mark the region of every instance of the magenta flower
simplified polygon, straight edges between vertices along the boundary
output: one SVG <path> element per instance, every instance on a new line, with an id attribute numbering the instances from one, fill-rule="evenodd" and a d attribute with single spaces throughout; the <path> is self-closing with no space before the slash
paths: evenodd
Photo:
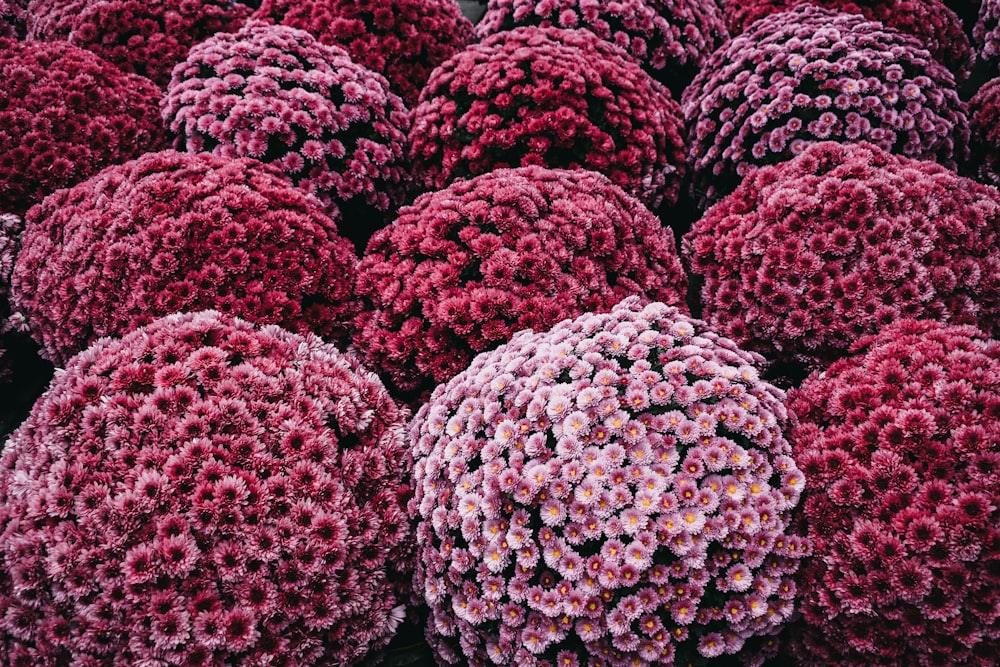
<path id="1" fill-rule="evenodd" d="M 251 11 L 245 4 L 223 0 L 67 0 L 29 0 L 27 12 L 27 37 L 34 40 L 47 41 L 64 40 L 95 53 L 125 71 L 148 77 L 160 86 L 165 86 L 170 79 L 171 69 L 184 58 L 191 47 L 219 32 L 231 32 L 239 29 Z"/>
<path id="2" fill-rule="evenodd" d="M 969 102 L 971 137 L 970 141 L 972 156 L 970 163 L 970 170 L 980 182 L 995 186 L 1000 185 L 1000 78 L 995 78 L 983 84 Z"/>
<path id="3" fill-rule="evenodd" d="M 548 0 L 496 0 L 488 6 L 485 14 L 476 25 L 475 32 L 481 38 L 518 27 L 532 25 L 546 28 L 581 29 L 589 30 L 605 41 L 615 44 L 627 51 L 646 71 L 669 88 L 678 97 L 713 51 L 729 38 L 716 3 L 705 3 L 694 0 L 667 1 L 661 0 L 628 0 L 612 3 L 603 3 L 596 0 L 566 0 L 559 2 Z"/>
<path id="4" fill-rule="evenodd" d="M 636 200 L 595 172 L 524 168 L 491 172 L 421 197 L 390 226 L 374 235 L 360 264 L 355 289 L 364 306 L 355 320 L 354 342 L 373 368 L 378 368 L 389 386 L 406 395 L 424 394 L 464 369 L 476 354 L 505 342 L 516 332 L 529 327 L 539 332 L 566 318 L 591 310 L 606 310 L 631 293 L 674 304 L 683 304 L 686 283 L 671 233 Z M 565 431 L 581 437 L 590 426 L 582 411 L 573 411 L 567 396 L 559 422 Z M 514 424 L 497 432 L 521 433 Z"/>
<path id="5" fill-rule="evenodd" d="M 163 118 L 177 136 L 174 147 L 192 152 L 208 151 L 223 157 L 252 157 L 275 165 L 303 190 L 318 195 L 334 217 L 343 219 L 342 232 L 361 246 L 373 230 L 381 226 L 404 199 L 409 175 L 402 160 L 411 117 L 400 98 L 390 91 L 386 79 L 353 62 L 342 48 L 323 45 L 305 31 L 251 20 L 238 34 L 220 33 L 193 48 L 185 61 L 176 67 L 161 106 Z"/>
<path id="6" fill-rule="evenodd" d="M 408 598 L 412 542 L 404 506 L 409 495 L 403 451 L 405 412 L 396 407 L 376 378 L 316 336 L 292 334 L 276 326 L 257 328 L 244 321 L 209 311 L 165 317 L 120 339 L 104 339 L 71 360 L 6 445 L 0 462 L 0 659 L 6 664 L 54 665 L 70 655 L 81 664 L 272 664 L 285 660 L 297 665 L 352 664 L 388 641 L 394 626 L 392 610 Z M 205 423 L 197 438 L 188 433 L 192 418 Z M 158 422 L 151 432 L 142 427 L 143 414 Z"/>
<path id="7" fill-rule="evenodd" d="M 335 223 L 324 214 L 318 202 L 292 186 L 274 170 L 255 161 L 163 151 L 106 170 L 83 183 L 50 196 L 30 212 L 14 269 L 12 298 L 27 320 L 32 332 L 52 360 L 60 364 L 101 336 L 120 335 L 169 313 L 210 308 L 261 323 L 276 323 L 298 332 L 311 331 L 335 341 L 343 341 L 346 325 L 358 311 L 350 290 L 357 261 L 350 243 L 338 235 Z"/>
<path id="8" fill-rule="evenodd" d="M 705 277 L 701 295 L 705 319 L 742 345 L 777 360 L 803 365 L 808 370 L 822 367 L 845 354 L 853 342 L 905 317 L 978 325 L 993 335 L 1000 335 L 1000 196 L 996 191 L 959 176 L 937 164 L 891 155 L 868 143 L 849 144 L 817 143 L 790 161 L 756 170 L 730 195 L 708 210 L 682 241 L 693 271 Z"/>
<path id="9" fill-rule="evenodd" d="M 912 39 L 859 15 L 841 14 L 805 3 L 792 10 L 767 16 L 717 51 L 685 92 L 682 103 L 687 130 L 694 191 L 705 206 L 730 193 L 755 168 L 788 160 L 821 140 L 853 142 L 865 140 L 887 151 L 917 159 L 934 160 L 952 169 L 967 157 L 969 132 L 966 108 L 955 90 L 955 77 Z"/>
<path id="10" fill-rule="evenodd" d="M 903 320 L 856 344 L 850 356 L 809 377 L 788 399 L 801 424 L 789 434 L 797 461 L 809 478 L 800 523 L 814 546 L 799 575 L 802 617 L 786 634 L 796 663 L 808 667 L 824 665 L 919 665 L 943 661 L 955 666 L 988 665 L 1000 649 L 1000 583 L 995 565 L 1000 559 L 1000 344 L 973 327 L 946 325 L 928 320 Z"/>
<path id="11" fill-rule="evenodd" d="M 973 51 L 969 38 L 964 32 L 961 18 L 942 0 L 869 0 L 858 2 L 851 0 L 810 0 L 811 4 L 847 14 L 859 14 L 872 21 L 879 21 L 887 27 L 912 36 L 940 63 L 946 66 L 960 83 L 968 78 L 972 68 Z M 802 0 L 722 0 L 722 12 L 729 30 L 734 36 L 744 32 L 756 21 L 769 15 L 786 11 L 802 3 Z"/>
<path id="12" fill-rule="evenodd" d="M 27 14 L 26 8 L 27 2 L 24 0 L 0 0 L 0 38 L 13 38 L 17 39 L 23 37 L 25 32 L 25 22 Z"/>
<path id="13" fill-rule="evenodd" d="M 0 89 L 0 211 L 21 214 L 50 193 L 83 180 L 108 165 L 123 162 L 166 145 L 166 135 L 156 114 L 161 91 L 144 77 L 127 74 L 90 52 L 63 42 L 22 42 L 0 39 L 0 72 L 5 82 Z"/>
<path id="14" fill-rule="evenodd" d="M 355 62 L 386 77 L 392 87 L 408 105 L 416 105 L 421 90 L 434 69 L 473 40 L 473 27 L 455 0 L 396 0 L 377 2 L 370 0 L 264 0 L 253 16 L 310 32 L 322 43 L 345 48 Z"/>
<path id="15" fill-rule="evenodd" d="M 717 655 L 739 653 L 746 663 L 759 665 L 778 649 L 774 636 L 790 614 L 798 559 L 808 554 L 808 542 L 785 533 L 801 490 L 802 473 L 796 468 L 783 432 L 791 424 L 779 390 L 759 380 L 753 368 L 761 360 L 668 306 L 629 297 L 605 314 L 588 313 L 539 333 L 521 331 L 506 344 L 476 357 L 467 369 L 437 389 L 410 425 L 416 491 L 409 510 L 417 519 L 418 557 L 415 584 L 431 608 L 426 634 L 441 664 L 580 664 L 706 664 Z M 627 386 L 658 377 L 678 388 L 719 379 L 744 390 L 745 412 L 767 425 L 750 434 L 719 420 L 711 437 L 685 444 L 666 411 L 693 422 L 734 402 L 729 391 L 704 396 L 688 404 L 631 410 L 624 401 Z M 723 523 L 722 509 L 684 498 L 685 490 L 718 487 L 723 474 L 737 496 L 729 510 L 738 516 L 759 504 L 768 521 Z M 572 401 L 594 386 L 619 410 L 572 409 Z M 715 449 L 729 454 L 714 474 L 695 464 Z M 477 411 L 490 416 L 466 429 L 448 426 Z M 626 352 L 638 343 L 650 350 L 645 358 L 632 360 Z M 485 458 L 480 442 L 502 442 Z M 690 366 L 688 371 L 670 375 L 667 364 Z M 628 434 L 642 426 L 645 437 L 631 442 Z M 595 434 L 610 427 L 616 432 L 603 442 Z M 587 428 L 566 428 L 585 418 Z M 485 610 L 472 605 L 488 599 Z"/>
<path id="16" fill-rule="evenodd" d="M 666 89 L 638 67 L 625 52 L 588 31 L 551 28 L 523 27 L 495 34 L 455 55 L 435 70 L 425 88 L 415 112 L 409 152 L 416 180 L 429 190 L 442 188 L 457 178 L 473 176 L 499 168 L 537 165 L 553 168 L 582 168 L 599 172 L 650 207 L 676 202 L 684 169 L 684 149 L 679 108 Z"/>

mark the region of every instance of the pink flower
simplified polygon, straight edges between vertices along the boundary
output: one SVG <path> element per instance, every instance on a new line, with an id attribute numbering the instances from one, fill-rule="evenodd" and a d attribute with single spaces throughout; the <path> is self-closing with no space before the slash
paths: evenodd
<path id="1" fill-rule="evenodd" d="M 419 522 L 417 584 L 430 608 L 429 639 L 438 661 L 445 665 L 484 664 L 505 641 L 531 641 L 523 659 L 583 664 L 610 645 L 628 663 L 702 651 L 734 654 L 756 635 L 772 635 L 792 612 L 781 600 L 795 598 L 794 575 L 797 561 L 809 553 L 808 542 L 786 531 L 798 495 L 782 493 L 793 478 L 802 477 L 781 434 L 791 420 L 781 401 L 782 392 L 761 381 L 753 367 L 759 360 L 670 307 L 629 297 L 607 313 L 590 313 L 559 323 L 546 332 L 521 331 L 508 342 L 475 358 L 467 369 L 436 389 L 410 426 L 416 488 L 410 506 Z M 713 417 L 701 425 L 705 436 L 686 442 L 677 437 L 690 413 L 696 420 L 714 406 L 708 397 L 719 378 L 722 389 L 742 400 L 742 421 L 759 425 L 745 435 L 737 424 Z M 653 415 L 626 399 L 642 384 L 654 385 L 659 377 L 670 377 L 694 396 L 684 405 L 668 400 L 665 413 Z M 493 519 L 466 512 L 461 504 L 488 491 L 505 510 Z M 589 423 L 603 418 L 604 438 L 580 428 L 577 447 L 562 446 L 577 410 Z M 475 402 L 486 419 L 467 432 L 450 433 L 446 425 Z M 468 620 L 472 600 L 488 600 L 499 612 L 491 626 Z M 719 451 L 718 472 L 709 472 L 704 462 L 708 451 Z M 699 650 L 699 639 L 716 630 L 723 640 Z M 672 630 L 654 620 L 660 608 L 672 613 Z M 759 661 L 774 653 L 774 645 L 746 654 Z M 627 353 L 637 344 L 648 347 L 648 355 L 635 359 Z M 495 433 L 506 428 L 522 435 L 497 439 Z M 490 442 L 489 457 L 471 442 Z M 452 513 L 467 517 L 453 523 L 442 518 Z M 721 503 L 728 482 L 734 491 Z M 499 556 L 509 546 L 514 558 Z M 499 523 L 510 517 L 507 532 Z M 676 373 L 665 367 L 677 361 Z"/>
<path id="2" fill-rule="evenodd" d="M 151 664 L 173 654 L 187 664 L 205 664 L 211 655 L 226 662 L 266 656 L 277 650 L 299 665 L 352 663 L 387 643 L 396 624 L 392 611 L 411 595 L 412 537 L 404 507 L 410 495 L 401 427 L 406 417 L 372 375 L 323 340 L 206 311 L 161 318 L 120 339 L 105 338 L 70 360 L 0 456 L 0 604 L 1 653 L 31 664 L 48 664 L 71 651 L 80 664 Z M 178 368 L 172 392 L 153 390 L 152 377 L 168 365 Z M 192 417 L 205 420 L 195 437 L 184 426 Z M 275 630 L 299 639 L 286 645 L 275 638 Z M 44 523 L 26 518 L 48 512 Z M 187 392 L 198 398 L 172 401 Z"/>

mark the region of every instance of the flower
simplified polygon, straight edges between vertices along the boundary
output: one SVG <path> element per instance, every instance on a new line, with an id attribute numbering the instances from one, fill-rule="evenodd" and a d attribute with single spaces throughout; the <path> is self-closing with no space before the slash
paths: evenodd
<path id="1" fill-rule="evenodd" d="M 561 322 L 545 332 L 521 331 L 504 345 L 476 357 L 465 371 L 438 387 L 410 424 L 415 490 L 409 509 L 417 521 L 416 591 L 425 591 L 430 613 L 427 635 L 440 664 L 609 664 L 644 664 L 650 660 L 702 665 L 721 653 L 738 654 L 753 665 L 776 652 L 774 636 L 790 612 L 766 614 L 794 598 L 796 562 L 808 552 L 808 543 L 785 533 L 800 490 L 783 491 L 789 480 L 802 478 L 783 433 L 795 419 L 785 412 L 782 392 L 757 378 L 751 368 L 761 360 L 661 302 L 645 305 L 631 296 L 604 314 L 587 313 Z M 719 420 L 712 436 L 688 444 L 676 438 L 677 426 L 663 417 L 667 409 L 692 419 L 719 411 L 731 398 L 708 396 L 688 404 L 630 410 L 623 400 L 629 384 L 645 381 L 653 373 L 667 378 L 666 365 L 677 361 L 691 369 L 668 377 L 678 387 L 719 378 L 745 390 L 745 411 L 767 426 L 747 434 Z M 600 415 L 567 408 L 562 398 L 577 396 L 589 387 L 598 387 L 611 403 L 623 406 L 621 431 L 603 442 L 592 435 L 603 425 Z M 746 500 L 732 500 L 726 509 L 677 505 L 685 487 L 709 488 L 723 473 Z M 462 414 L 474 399 L 490 417 L 469 431 L 453 434 L 438 425 Z M 730 527 L 720 518 L 752 509 L 750 497 L 770 499 L 769 520 L 749 527 L 738 521 Z M 566 436 L 565 422 L 587 417 L 593 425 L 573 449 L 561 449 L 558 441 Z M 496 430 L 526 424 L 496 449 L 488 463 L 482 460 L 478 443 L 496 440 Z M 688 464 L 705 457 L 710 447 L 732 456 L 715 474 Z M 478 506 L 496 508 L 491 517 L 462 515 L 462 499 L 474 494 Z M 640 342 L 650 348 L 646 358 L 630 360 L 627 349 Z M 646 436 L 629 442 L 630 424 L 644 425 Z M 570 375 L 583 357 L 592 369 Z M 485 600 L 485 609 L 470 615 L 472 601 Z M 565 414 L 564 421 L 550 418 L 548 407 Z M 492 555 L 503 549 L 515 552 L 513 559 Z M 541 448 L 528 447 L 540 435 Z M 508 376 L 496 383 L 500 368 Z"/>
<path id="2" fill-rule="evenodd" d="M 714 3 L 703 3 L 692 0 L 671 1 L 659 0 L 628 0 L 611 4 L 590 0 L 572 0 L 557 3 L 550 0 L 498 0 L 489 4 L 485 14 L 476 25 L 475 32 L 480 39 L 496 33 L 522 26 L 532 25 L 546 28 L 587 29 L 603 39 L 624 49 L 651 75 L 669 88 L 677 98 L 713 51 L 729 38 L 718 8 Z"/>
<path id="3" fill-rule="evenodd" d="M 1000 125 L 1000 78 L 994 78 L 982 85 L 969 101 L 971 137 L 970 143 L 972 156 L 969 164 L 970 170 L 980 182 L 995 186 L 1000 185 Z"/>
<path id="4" fill-rule="evenodd" d="M 934 160 L 952 169 L 967 156 L 969 131 L 966 107 L 955 90 L 955 77 L 914 40 L 860 15 L 841 14 L 806 3 L 788 11 L 765 17 L 717 51 L 685 92 L 681 103 L 687 130 L 694 191 L 704 207 L 732 192 L 746 174 L 758 167 L 788 160 L 819 140 L 850 141 L 866 140 L 887 151 L 918 159 Z M 770 141 L 776 131 L 781 140 Z"/>
<path id="5" fill-rule="evenodd" d="M 25 0 L 0 0 L 0 38 L 22 38 L 25 31 L 25 22 L 27 13 Z"/>
<path id="6" fill-rule="evenodd" d="M 254 157 L 277 166 L 301 189 L 319 196 L 333 217 L 343 219 L 342 231 L 360 247 L 405 198 L 409 176 L 402 159 L 411 116 L 400 98 L 390 91 L 386 79 L 353 62 L 342 48 L 321 44 L 307 32 L 252 20 L 236 34 L 219 33 L 191 49 L 186 60 L 176 67 L 161 106 L 163 119 L 177 136 L 174 147 L 192 152 L 208 151 L 224 157 Z"/>
<path id="7" fill-rule="evenodd" d="M 557 322 L 589 310 L 606 310 L 631 293 L 675 304 L 684 303 L 685 281 L 671 232 L 642 205 L 604 177 L 594 172 L 527 167 L 497 170 L 422 196 L 410 207 L 403 208 L 397 221 L 373 237 L 359 266 L 354 292 L 363 305 L 354 322 L 354 343 L 371 366 L 380 370 L 388 386 L 404 396 L 425 394 L 466 367 L 474 355 L 505 342 L 520 329 L 544 330 Z M 570 404 L 567 396 L 561 419 L 567 419 L 563 432 L 567 438 L 584 434 L 584 423 L 569 423 Z"/>
<path id="8" fill-rule="evenodd" d="M 250 159 L 227 159 L 204 153 L 191 155 L 168 150 L 105 170 L 83 183 L 50 196 L 28 216 L 13 274 L 12 298 L 27 320 L 32 333 L 53 360 L 61 363 L 101 336 L 121 335 L 164 314 L 210 307 L 260 323 L 279 323 L 293 331 L 309 331 L 343 342 L 347 324 L 357 311 L 351 290 L 356 261 L 351 244 L 338 235 L 335 222 L 324 214 L 318 202 L 293 187 L 275 170 Z"/>
<path id="9" fill-rule="evenodd" d="M 48 194 L 81 181 L 108 165 L 126 161 L 147 151 L 164 147 L 167 140 L 156 111 L 161 91 L 146 78 L 122 73 L 116 67 L 88 51 L 62 42 L 21 42 L 0 38 L 0 74 L 5 82 L 0 92 L 0 211 L 21 215 Z"/>
<path id="10" fill-rule="evenodd" d="M 776 360 L 813 370 L 844 356 L 851 344 L 896 320 L 908 317 L 977 325 L 993 335 L 1000 333 L 1000 194 L 937 165 L 890 154 L 869 143 L 847 144 L 825 142 L 813 145 L 788 162 L 761 168 L 746 178 L 736 190 L 706 212 L 683 239 L 683 251 L 695 273 L 705 278 L 700 294 L 706 320 L 739 343 Z"/>
<path id="11" fill-rule="evenodd" d="M 996 564 L 1000 558 L 1000 470 L 995 465 L 1000 456 L 1000 344 L 975 328 L 907 318 L 854 345 L 852 355 L 811 376 L 789 395 L 789 408 L 799 416 L 799 424 L 789 435 L 797 462 L 810 476 L 797 524 L 812 541 L 813 555 L 805 560 L 799 576 L 802 616 L 786 634 L 795 663 L 805 667 L 836 664 L 894 665 L 929 664 L 944 657 L 949 665 L 982 665 L 994 658 L 1000 635 L 1000 589 Z M 832 487 L 847 480 L 858 489 L 855 493 L 829 496 Z"/>
<path id="12" fill-rule="evenodd" d="M 492 35 L 456 54 L 433 71 L 414 113 L 409 152 L 416 180 L 429 190 L 442 188 L 457 178 L 474 176 L 498 168 L 536 165 L 554 168 L 582 168 L 604 173 L 616 184 L 654 209 L 662 202 L 675 203 L 685 169 L 679 108 L 665 88 L 640 69 L 620 48 L 606 42 L 589 31 L 531 27 L 522 27 Z"/>
<path id="13" fill-rule="evenodd" d="M 30 0 L 27 17 L 27 38 L 42 41 L 65 40 L 87 50 L 116 65 L 123 71 L 147 76 L 159 86 L 167 85 L 172 67 L 183 59 L 191 47 L 218 32 L 231 32 L 239 29 L 251 11 L 245 4 L 223 0 L 92 0 Z"/>
<path id="14" fill-rule="evenodd" d="M 842 13 L 862 15 L 869 20 L 881 22 L 887 27 L 916 38 L 922 47 L 928 50 L 935 59 L 949 69 L 959 82 L 965 81 L 971 72 L 973 51 L 969 38 L 964 31 L 962 21 L 946 0 L 868 0 L 860 3 L 849 0 L 811 0 L 812 4 Z M 803 0 L 722 0 L 722 12 L 729 30 L 734 36 L 744 32 L 757 20 L 776 13 L 788 11 Z"/>
<path id="15" fill-rule="evenodd" d="M 266 19 L 311 33 L 323 44 L 339 46 L 347 50 L 355 62 L 386 77 L 395 92 L 409 105 L 414 105 L 432 70 L 466 46 L 473 38 L 473 24 L 462 14 L 459 4 L 453 0 L 395 0 L 377 3 L 349 0 L 264 0 L 253 18 Z"/>
<path id="16" fill-rule="evenodd" d="M 983 0 L 979 5 L 978 15 L 972 32 L 973 42 L 976 47 L 979 61 L 990 66 L 995 74 L 997 65 L 1000 60 L 1000 4 L 994 0 Z"/>
<path id="17" fill-rule="evenodd" d="M 397 621 L 395 608 L 408 600 L 413 542 L 404 509 L 409 493 L 403 447 L 405 411 L 398 409 L 374 376 L 316 336 L 293 334 L 273 325 L 261 327 L 211 311 L 164 317 L 120 339 L 105 338 L 68 362 L 0 455 L 0 651 L 5 663 L 53 665 L 69 653 L 81 664 L 268 664 L 286 659 L 297 665 L 352 664 L 387 642 Z M 137 427 L 136 416 L 147 411 L 162 424 L 152 433 Z M 207 423 L 200 437 L 191 438 L 183 425 L 196 416 Z M 201 368 L 206 358 L 218 358 L 217 375 L 209 382 Z M 156 379 L 169 368 L 176 371 L 166 383 Z M 282 445 L 292 437 L 299 442 L 293 450 Z"/>

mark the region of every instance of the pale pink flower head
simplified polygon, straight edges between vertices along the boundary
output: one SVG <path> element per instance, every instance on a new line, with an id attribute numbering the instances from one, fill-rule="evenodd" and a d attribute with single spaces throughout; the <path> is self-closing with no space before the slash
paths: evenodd
<path id="1" fill-rule="evenodd" d="M 414 590 L 423 591 L 430 610 L 427 635 L 439 661 L 446 666 L 527 660 L 527 664 L 605 665 L 602 654 L 613 651 L 622 665 L 679 655 L 684 664 L 707 665 L 715 655 L 739 653 L 746 662 L 758 664 L 778 650 L 774 637 L 789 614 L 766 614 L 767 608 L 795 598 L 794 572 L 809 543 L 786 531 L 798 497 L 784 491 L 802 478 L 783 433 L 795 420 L 784 408 L 782 392 L 758 378 L 752 367 L 762 361 L 669 305 L 629 297 L 605 313 L 586 313 L 543 332 L 521 331 L 507 343 L 474 358 L 469 368 L 438 387 L 410 424 L 415 490 L 409 509 L 417 522 L 418 555 Z M 704 421 L 712 436 L 680 439 L 681 422 L 695 423 L 719 398 L 686 404 L 629 406 L 630 391 L 675 361 L 685 369 L 674 377 L 683 387 L 722 378 L 754 395 L 744 412 L 759 425 L 751 431 L 719 419 Z M 621 408 L 578 428 L 589 416 L 569 399 L 594 386 Z M 462 412 L 474 396 L 491 416 L 467 431 L 439 427 Z M 712 451 L 727 453 L 714 473 L 696 462 Z M 632 359 L 635 344 L 648 346 L 647 358 Z M 725 505 L 712 497 L 725 494 L 723 483 L 734 488 Z M 488 462 L 481 458 L 481 442 L 492 444 Z M 973 515 L 983 503 L 971 497 L 966 504 Z M 590 369 L 581 373 L 579 351 L 585 352 Z M 529 653 L 521 653 L 512 637 L 527 643 Z M 484 506 L 498 508 L 490 517 L 477 513 Z M 572 430 L 576 447 L 562 445 Z M 485 612 L 472 601 L 491 600 Z M 665 408 L 679 418 L 660 418 Z M 541 446 L 528 446 L 537 435 Z"/>

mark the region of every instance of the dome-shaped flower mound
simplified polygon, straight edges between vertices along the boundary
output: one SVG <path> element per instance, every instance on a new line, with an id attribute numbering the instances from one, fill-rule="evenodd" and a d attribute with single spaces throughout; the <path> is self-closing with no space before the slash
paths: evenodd
<path id="1" fill-rule="evenodd" d="M 912 39 L 860 15 L 841 14 L 807 4 L 790 11 L 767 16 L 719 49 L 684 94 L 683 107 L 687 127 L 694 188 L 703 204 L 710 204 L 731 192 L 752 168 L 784 161 L 802 152 L 810 144 L 829 139 L 849 142 L 866 140 L 888 151 L 919 159 L 933 159 L 951 168 L 967 157 L 969 129 L 965 104 L 958 98 L 953 75 Z"/>
<path id="2" fill-rule="evenodd" d="M 354 340 L 372 367 L 380 370 L 388 386 L 406 393 L 427 392 L 467 367 L 474 355 L 507 341 L 519 329 L 543 330 L 564 319 L 595 310 L 606 311 L 632 293 L 673 304 L 683 304 L 687 285 L 671 231 L 637 201 L 603 176 L 592 172 L 527 167 L 497 170 L 419 197 L 413 206 L 402 209 L 396 222 L 374 235 L 360 264 L 355 293 L 364 305 L 356 319 Z"/>
<path id="3" fill-rule="evenodd" d="M 532 25 L 570 29 L 586 29 L 623 48 L 640 63 L 645 70 L 670 88 L 673 94 L 679 96 L 712 52 L 729 37 L 715 2 L 701 2 L 697 0 L 675 0 L 668 2 L 649 0 L 627 0 L 611 3 L 594 0 L 493 0 L 475 30 L 480 38 L 519 26 Z"/>
<path id="4" fill-rule="evenodd" d="M 127 72 L 137 73 L 148 77 L 162 87 L 170 80 L 171 69 L 184 58 L 191 47 L 218 32 L 230 32 L 238 29 L 250 13 L 250 9 L 242 4 L 226 0 L 34 0 L 29 4 L 28 38 L 50 41 L 63 39 L 94 52 Z"/>
<path id="5" fill-rule="evenodd" d="M 799 4 L 806 1 L 819 6 L 840 12 L 863 15 L 870 20 L 882 22 L 886 26 L 917 38 L 923 47 L 927 49 L 938 62 L 944 64 L 960 81 L 964 81 L 970 74 L 973 56 L 973 51 L 969 38 L 964 31 L 961 18 L 941 0 L 749 0 L 722 0 L 723 10 L 729 31 L 735 35 L 742 33 L 754 22 L 768 15 L 786 11 Z"/>
<path id="6" fill-rule="evenodd" d="M 282 24 L 308 31 L 325 44 L 337 45 L 346 49 L 354 61 L 387 77 L 393 89 L 409 105 L 416 105 L 421 90 L 434 69 L 473 40 L 473 24 L 464 16 L 456 0 L 341 0 L 265 0 L 254 16 L 273 20 Z"/>
<path id="7" fill-rule="evenodd" d="M 147 151 L 162 148 L 167 140 L 156 108 L 162 92 L 146 78 L 122 73 L 119 69 L 90 52 L 65 43 L 18 42 L 0 38 L 0 144 L 0 211 L 22 213 L 53 191 L 81 181 L 108 165 L 126 161 Z"/>
<path id="8" fill-rule="evenodd" d="M 684 252 L 694 273 L 705 276 L 701 292 L 705 320 L 742 345 L 776 359 L 804 364 L 808 368 L 819 368 L 844 355 L 852 343 L 898 319 L 910 317 L 979 325 L 994 335 L 1000 335 L 1000 193 L 958 175 L 934 163 L 891 155 L 868 143 L 848 144 L 824 142 L 812 145 L 792 161 L 756 170 L 729 196 L 710 208 L 683 239 Z"/>
<path id="9" fill-rule="evenodd" d="M 404 418 L 376 377 L 314 335 L 295 335 L 276 326 L 260 327 L 210 311 L 165 317 L 121 339 L 104 339 L 73 359 L 8 443 L 0 460 L 0 658 L 5 665 L 55 665 L 67 660 L 90 665 L 313 665 L 348 664 L 389 639 L 392 609 L 405 599 L 413 546 L 404 506 L 410 494 L 404 464 Z"/>
<path id="10" fill-rule="evenodd" d="M 350 243 L 337 234 L 335 223 L 323 213 L 318 203 L 294 187 L 272 169 L 250 159 L 230 159 L 165 151 L 108 169 L 76 187 L 58 192 L 30 211 L 13 279 L 14 300 L 27 318 L 33 333 L 54 361 L 63 361 L 101 336 L 119 336 L 164 314 L 210 308 L 260 323 L 279 324 L 293 331 L 310 331 L 339 342 L 345 335 L 347 323 L 357 312 L 351 290 L 357 260 Z"/>
<path id="11" fill-rule="evenodd" d="M 191 152 L 208 151 L 228 157 L 245 156 L 276 164 L 300 187 L 317 195 L 335 215 L 343 207 L 345 215 L 359 206 L 386 213 L 402 202 L 409 176 L 403 160 L 411 116 L 400 98 L 390 91 L 386 79 L 352 62 L 344 49 L 321 44 L 305 31 L 253 21 L 236 34 L 218 34 L 193 48 L 186 61 L 176 67 L 161 110 L 171 130 L 179 135 L 175 145 Z M 382 226 L 382 214 L 346 215 L 344 233 L 353 233 L 353 228 Z"/>
<path id="12" fill-rule="evenodd" d="M 436 69 L 422 92 L 410 135 L 410 155 L 416 179 L 428 190 L 440 189 L 457 178 L 479 175 L 497 168 L 537 165 L 553 168 L 580 168 L 598 171 L 651 208 L 677 200 L 684 169 L 684 148 L 679 107 L 666 88 L 651 78 L 619 48 L 588 31 L 551 28 L 523 27 L 493 35 L 461 52 Z"/>
<path id="13" fill-rule="evenodd" d="M 506 345 L 477 357 L 468 370 L 438 388 L 410 425 L 416 490 L 409 510 L 418 516 L 416 589 L 430 604 L 429 639 L 443 664 L 596 665 L 704 664 L 710 657 L 742 651 L 746 662 L 758 665 L 775 647 L 773 635 L 792 612 L 798 559 L 808 551 L 806 542 L 784 532 L 804 482 L 783 432 L 789 423 L 779 390 L 759 380 L 753 365 L 760 360 L 660 302 L 644 306 L 633 296 L 605 315 L 589 314 L 560 323 L 547 333 L 520 332 Z"/>
<path id="14" fill-rule="evenodd" d="M 982 182 L 995 186 L 1000 186 L 1000 78 L 995 78 L 983 84 L 969 102 L 969 108 L 971 135 L 970 143 L 971 149 L 970 171 Z"/>
<path id="15" fill-rule="evenodd" d="M 786 634 L 801 667 L 895 667 L 903 665 L 995 666 L 1000 642 L 1000 344 L 971 327 L 909 320 L 897 323 L 856 347 L 854 355 L 809 378 L 790 398 L 789 408 L 798 414 L 801 423 L 790 435 L 798 462 L 809 478 L 802 521 L 813 542 L 813 556 L 800 574 L 803 620 Z"/>

